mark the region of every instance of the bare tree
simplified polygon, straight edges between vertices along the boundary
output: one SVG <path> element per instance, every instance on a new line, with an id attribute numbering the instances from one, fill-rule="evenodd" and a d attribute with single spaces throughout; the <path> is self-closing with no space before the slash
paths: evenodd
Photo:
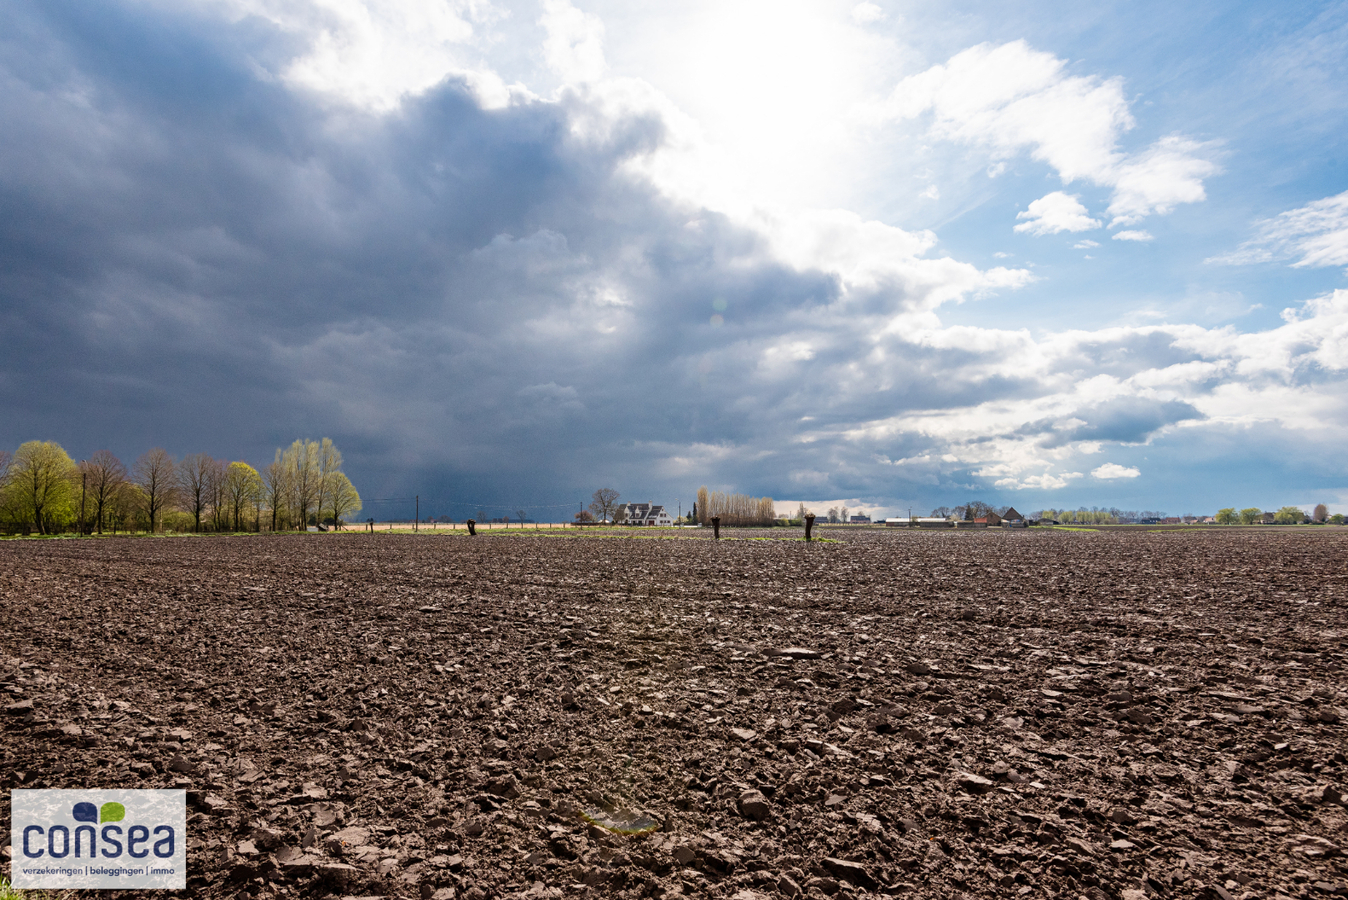
<path id="1" fill-rule="evenodd" d="M 284 452 L 283 459 L 289 483 L 292 506 L 298 520 L 298 526 L 302 531 L 308 527 L 309 513 L 320 494 L 320 479 L 319 465 L 320 443 L 310 440 L 297 440 Z"/>
<path id="2" fill-rule="evenodd" d="M 271 512 L 271 532 L 278 531 L 278 519 L 284 521 L 284 508 L 289 492 L 289 473 L 284 460 L 282 451 L 278 449 L 273 462 L 267 466 L 263 473 L 264 495 Z"/>
<path id="3" fill-rule="evenodd" d="M 616 505 L 619 495 L 618 491 L 610 488 L 602 488 L 595 491 L 589 509 L 597 519 L 603 522 L 608 521 Z"/>
<path id="4" fill-rule="evenodd" d="M 521 525 L 523 525 L 527 517 L 526 511 L 522 509 L 516 511 L 516 515 Z"/>
<path id="5" fill-rule="evenodd" d="M 229 506 L 227 484 L 227 473 L 228 463 L 223 460 L 212 460 L 207 481 L 207 492 L 210 505 L 212 530 L 218 532 L 227 530 Z"/>
<path id="6" fill-rule="evenodd" d="M 1312 515 L 1312 520 L 1317 523 L 1323 523 L 1327 520 L 1329 516 L 1326 504 L 1321 503 L 1315 506 Z"/>
<path id="7" fill-rule="evenodd" d="M 102 534 L 106 516 L 113 498 L 127 480 L 128 474 L 126 468 L 114 454 L 107 450 L 98 450 L 80 466 L 87 479 L 87 487 L 93 504 L 97 533 Z"/>
<path id="8" fill-rule="evenodd" d="M 139 487 L 143 504 L 148 517 L 148 527 L 151 534 L 155 533 L 161 512 L 175 501 L 177 489 L 176 467 L 171 456 L 163 448 L 155 448 L 143 454 L 137 461 L 134 467 L 135 484 Z"/>
<path id="9" fill-rule="evenodd" d="M 179 496 L 186 508 L 194 517 L 194 531 L 200 532 L 202 515 L 210 501 L 210 481 L 215 462 L 208 454 L 200 453 L 186 455 L 179 463 L 177 469 L 177 483 Z"/>
<path id="10" fill-rule="evenodd" d="M 335 488 L 335 477 L 341 473 L 342 459 L 341 454 L 329 438 L 323 438 L 317 445 L 314 464 L 316 468 L 317 480 L 316 508 L 320 518 L 331 493 Z"/>

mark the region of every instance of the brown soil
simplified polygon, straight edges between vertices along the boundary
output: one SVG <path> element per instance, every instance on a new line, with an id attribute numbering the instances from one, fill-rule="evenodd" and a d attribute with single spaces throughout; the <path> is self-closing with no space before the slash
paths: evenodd
<path id="1" fill-rule="evenodd" d="M 1348 723 L 1345 533 L 1230 533 L 840 533 L 835 544 L 771 540 L 579 536 L 349 535 L 4 542 L 0 547 L 0 780 L 6 832 L 10 787 L 187 787 L 189 799 L 189 893 L 197 896 L 628 897 L 924 896 L 1116 898 L 1329 896 L 1348 894 L 1345 763 Z M 590 820 L 650 818 L 660 830 L 631 836 L 593 825 Z"/>

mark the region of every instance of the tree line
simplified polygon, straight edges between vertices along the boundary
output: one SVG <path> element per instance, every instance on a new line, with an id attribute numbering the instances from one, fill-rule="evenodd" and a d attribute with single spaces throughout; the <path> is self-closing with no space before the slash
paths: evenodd
<path id="1" fill-rule="evenodd" d="M 1307 523 L 1326 524 L 1344 524 L 1345 519 L 1343 515 L 1338 514 L 1330 516 L 1326 505 L 1322 503 L 1316 505 L 1309 517 L 1300 507 L 1284 506 L 1272 514 L 1274 524 L 1303 524 Z M 1237 524 L 1249 525 L 1263 523 L 1266 514 L 1262 509 L 1255 507 L 1239 509 L 1225 508 L 1219 510 L 1214 517 L 1217 523 L 1226 525 Z"/>
<path id="2" fill-rule="evenodd" d="M 756 498 L 746 495 L 710 491 L 704 486 L 697 491 L 697 519 L 700 524 L 708 525 L 713 517 L 720 517 L 720 525 L 737 526 L 773 526 L 777 518 L 774 501 L 770 497 Z"/>
<path id="3" fill-rule="evenodd" d="M 342 455 L 329 438 L 296 441 L 288 448 L 277 448 L 273 461 L 260 471 L 245 462 L 220 460 L 199 452 L 176 459 L 161 447 L 145 452 L 128 468 L 110 451 L 100 450 L 78 463 L 55 441 L 29 441 L 12 454 L 0 450 L 0 530 L 52 535 L 80 529 L 88 533 L 122 532 L 283 531 L 330 523 L 336 528 L 362 508 L 359 494 L 342 470 Z"/>

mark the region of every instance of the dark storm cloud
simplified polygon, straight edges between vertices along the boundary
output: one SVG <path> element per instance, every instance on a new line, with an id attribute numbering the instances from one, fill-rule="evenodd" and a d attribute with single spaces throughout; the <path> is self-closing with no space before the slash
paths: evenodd
<path id="1" fill-rule="evenodd" d="M 1164 427 L 1181 422 L 1206 418 L 1204 414 L 1190 403 L 1175 400 L 1165 401 L 1141 397 L 1121 397 L 1101 403 L 1081 406 L 1068 417 L 1057 417 L 1028 423 L 1017 430 L 1017 434 L 1027 436 L 1048 436 L 1043 446 L 1056 447 L 1078 441 L 1096 441 L 1130 444 L 1143 443 Z"/>
<path id="2" fill-rule="evenodd" d="M 5 8 L 0 114 L 7 125 L 0 184 L 3 320 L 10 347 L 4 370 L 9 444 L 37 434 L 58 436 L 80 454 L 107 443 L 129 456 L 152 444 L 265 459 L 270 447 L 300 433 L 332 434 L 373 481 L 395 485 L 437 469 L 505 480 L 533 477 L 529 491 L 607 467 L 639 437 L 749 439 L 754 418 L 722 413 L 730 398 L 689 388 L 699 374 L 677 358 L 731 356 L 793 309 L 826 301 L 837 289 L 832 278 L 796 274 L 755 258 L 758 240 L 712 215 L 701 233 L 686 229 L 687 215 L 614 170 L 623 160 L 659 144 L 662 123 L 647 115 L 617 121 L 600 142 L 570 135 L 567 103 L 533 102 L 484 111 L 461 84 L 449 82 L 385 116 L 327 111 L 257 74 L 238 44 L 247 35 L 188 17 L 158 17 L 113 6 L 13 4 Z M 708 325 L 713 297 L 729 298 L 734 326 L 716 332 Z M 741 252 L 733 273 L 724 260 Z"/>

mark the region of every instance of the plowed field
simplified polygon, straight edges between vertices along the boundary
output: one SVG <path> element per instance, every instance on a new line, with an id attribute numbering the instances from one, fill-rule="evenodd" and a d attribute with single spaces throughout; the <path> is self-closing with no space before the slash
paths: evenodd
<path id="1" fill-rule="evenodd" d="M 358 535 L 0 542 L 0 777 L 6 833 L 10 787 L 188 788 L 190 894 L 209 897 L 372 896 L 459 898 L 595 896 L 832 897 L 1285 897 L 1346 895 L 1348 696 L 1347 534 L 1335 531 L 830 533 L 835 542 L 806 544 L 772 531 L 674 537 Z"/>

